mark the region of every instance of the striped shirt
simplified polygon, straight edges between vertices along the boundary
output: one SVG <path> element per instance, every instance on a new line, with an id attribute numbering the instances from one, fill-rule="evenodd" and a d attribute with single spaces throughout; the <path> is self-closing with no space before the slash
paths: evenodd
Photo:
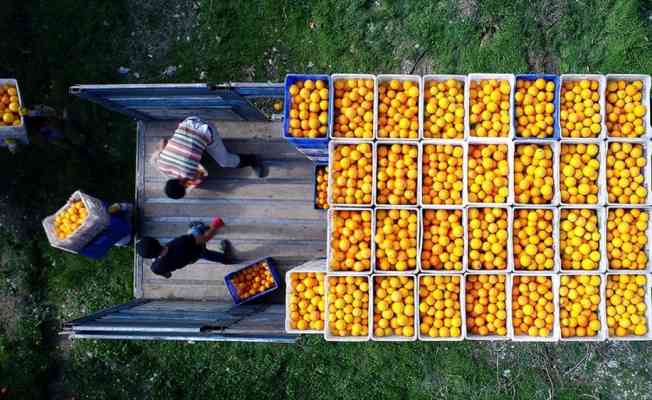
<path id="1" fill-rule="evenodd" d="M 167 142 L 165 146 L 158 156 L 158 167 L 161 172 L 169 177 L 188 180 L 203 180 L 207 174 L 205 170 L 200 164 L 200 162 L 206 147 L 212 143 L 213 139 L 211 130 L 207 124 L 197 118 L 190 117 L 180 123 L 174 134 Z"/>

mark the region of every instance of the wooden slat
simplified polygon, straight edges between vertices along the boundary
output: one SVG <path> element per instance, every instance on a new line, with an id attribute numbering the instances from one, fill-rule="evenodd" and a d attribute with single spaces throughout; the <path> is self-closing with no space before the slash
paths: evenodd
<path id="1" fill-rule="evenodd" d="M 211 121 L 217 128 L 221 138 L 226 139 L 235 138 L 257 140 L 263 141 L 281 138 L 282 126 L 282 122 L 243 122 L 221 121 Z M 171 136 L 178 125 L 178 122 L 173 121 L 149 122 L 148 125 L 147 137 L 167 138 Z"/>
<path id="2" fill-rule="evenodd" d="M 306 158 L 301 159 L 279 160 L 268 160 L 264 162 L 268 169 L 268 175 L 265 179 L 287 179 L 302 178 L 312 181 L 314 172 L 313 165 L 311 161 Z M 224 178 L 259 179 L 255 174 L 251 168 L 222 168 L 213 162 L 207 162 L 202 165 L 206 168 L 210 178 Z M 151 162 L 144 163 L 145 173 L 145 178 L 149 179 L 151 178 L 166 179 L 156 168 Z"/>
<path id="3" fill-rule="evenodd" d="M 225 219 L 225 226 L 219 230 L 215 238 L 218 239 L 243 240 L 247 239 L 264 240 L 290 240 L 300 237 L 306 240 L 313 240 L 324 241 L 326 238 L 326 221 L 300 221 L 295 223 L 289 224 L 287 220 L 282 220 L 271 223 L 264 221 L 257 222 L 254 220 L 248 219 L 244 220 L 236 219 Z M 165 220 L 157 219 L 146 219 L 141 226 L 141 230 L 144 235 L 156 237 L 176 237 L 187 233 L 188 229 L 188 222 L 169 222 Z M 211 221 L 207 219 L 198 219 L 208 224 Z"/>
<path id="4" fill-rule="evenodd" d="M 144 218 L 171 217 L 198 217 L 203 218 L 218 215 L 224 218 L 230 218 L 241 217 L 265 219 L 286 219 L 290 222 L 297 219 L 306 220 L 321 220 L 325 217 L 323 211 L 314 209 L 312 205 L 304 201 L 261 201 L 251 200 L 247 202 L 232 200 L 215 199 L 205 201 L 185 202 L 181 203 L 170 200 L 155 200 L 147 201 L 143 207 Z"/>
<path id="5" fill-rule="evenodd" d="M 313 187 L 312 182 L 293 182 L 289 183 L 264 180 L 240 180 L 208 179 L 198 188 L 192 190 L 184 197 L 183 201 L 194 199 L 212 199 L 216 198 L 225 199 L 239 199 L 246 200 L 250 199 L 259 200 L 289 200 L 304 201 L 310 204 L 313 200 Z M 161 198 L 165 198 L 164 190 L 165 186 L 165 180 L 157 180 L 145 182 L 145 196 L 150 199 Z"/>
<path id="6" fill-rule="evenodd" d="M 200 299 L 218 301 L 232 301 L 232 300 L 225 286 L 193 285 L 170 285 L 163 282 L 160 284 L 145 282 L 143 286 L 145 298 L 168 299 Z"/>
<path id="7" fill-rule="evenodd" d="M 284 160 L 306 160 L 305 156 L 299 152 L 290 144 L 282 139 L 261 143 L 246 139 L 226 139 L 224 142 L 225 146 L 230 152 L 240 154 L 255 154 L 263 159 Z M 150 162 L 150 158 L 156 148 L 160 138 L 148 137 L 145 143 L 145 152 L 147 156 L 147 162 Z"/>

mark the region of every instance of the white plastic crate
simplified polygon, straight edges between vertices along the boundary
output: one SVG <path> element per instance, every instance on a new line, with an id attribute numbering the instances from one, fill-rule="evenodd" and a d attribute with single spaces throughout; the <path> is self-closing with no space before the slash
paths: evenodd
<path id="1" fill-rule="evenodd" d="M 392 74 L 382 74 L 377 76 L 376 87 L 376 92 L 379 95 L 375 97 L 375 108 L 377 111 L 378 107 L 380 94 L 378 89 L 381 84 L 393 80 L 406 81 L 408 80 L 416 83 L 419 89 L 418 109 L 418 114 L 417 118 L 419 125 L 416 139 L 400 138 L 381 138 L 378 132 L 379 128 L 379 112 L 375 114 L 377 116 L 374 120 L 375 132 L 375 139 L 379 141 L 407 141 L 418 142 L 422 136 L 423 126 L 423 103 L 422 99 L 423 93 L 423 86 L 422 77 L 418 75 Z"/>
<path id="2" fill-rule="evenodd" d="M 563 134 L 563 126 L 561 120 L 561 107 L 564 102 L 563 95 L 563 86 L 566 81 L 579 81 L 583 80 L 598 81 L 599 85 L 598 91 L 600 95 L 599 105 L 600 104 L 601 127 L 601 131 L 596 138 L 595 136 L 593 139 L 604 139 L 606 136 L 606 101 L 605 97 L 606 91 L 606 78 L 604 75 L 592 74 L 562 74 L 560 78 L 560 83 L 561 87 L 560 92 L 560 110 L 559 117 L 560 135 L 562 139 L 573 139 L 570 137 Z"/>
<path id="3" fill-rule="evenodd" d="M 376 168 L 376 156 L 374 142 L 370 141 L 338 140 L 340 141 L 330 141 L 328 151 L 329 156 L 328 159 L 328 195 L 327 195 L 329 206 L 358 207 L 369 207 L 375 204 L 375 186 L 376 178 L 375 174 Z M 345 204 L 335 203 L 333 200 L 333 178 L 334 170 L 333 165 L 334 159 L 333 155 L 336 147 L 342 145 L 357 145 L 359 144 L 367 144 L 371 146 L 372 150 L 372 193 L 371 191 L 372 199 L 371 203 L 365 204 Z"/>
<path id="4" fill-rule="evenodd" d="M 559 306 L 559 275 L 552 273 L 544 273 L 540 272 L 535 274 L 526 274 L 518 272 L 513 274 L 508 278 L 509 284 L 509 288 L 508 292 L 510 297 L 512 296 L 512 291 L 514 283 L 514 277 L 528 277 L 535 278 L 539 276 L 543 276 L 552 280 L 553 300 L 553 304 L 554 308 L 553 313 L 553 328 L 548 336 L 544 337 L 538 336 L 520 335 L 516 335 L 513 323 L 513 315 L 508 322 L 511 327 L 512 336 L 512 340 L 516 342 L 558 342 L 560 337 Z M 512 300 L 512 308 L 513 306 L 513 298 Z"/>
<path id="5" fill-rule="evenodd" d="M 553 167 L 552 169 L 553 173 L 552 177 L 553 181 L 553 197 L 549 203 L 539 204 L 531 204 L 534 205 L 549 205 L 556 206 L 560 204 L 560 188 L 558 184 L 559 168 L 560 162 L 560 146 L 559 142 L 546 139 L 519 139 L 514 145 L 514 158 L 512 170 L 512 175 L 511 179 L 512 185 L 514 191 L 513 196 L 514 205 L 519 206 L 532 205 L 529 203 L 520 203 L 516 194 L 515 167 L 515 163 L 517 155 L 517 147 L 524 145 L 532 144 L 540 146 L 547 146 L 552 148 L 552 163 Z"/>
<path id="6" fill-rule="evenodd" d="M 512 234 L 512 260 L 514 267 L 513 272 L 522 275 L 540 275 L 548 273 L 559 273 L 561 264 L 559 237 L 560 209 L 557 207 L 547 205 L 549 206 L 527 205 L 529 206 L 515 206 L 512 215 L 512 221 L 510 225 L 512 229 L 511 236 Z M 516 218 L 516 214 L 520 209 L 531 210 L 541 209 L 553 211 L 553 219 L 552 223 L 553 229 L 552 235 L 553 239 L 554 261 L 554 265 L 552 270 L 538 270 L 534 271 L 517 269 L 515 265 L 515 260 L 516 256 L 513 250 L 515 244 L 514 219 Z"/>
<path id="7" fill-rule="evenodd" d="M 332 207 L 328 209 L 327 216 L 327 241 L 326 245 L 327 257 L 327 272 L 331 275 L 350 275 L 354 276 L 361 275 L 367 275 L 371 274 L 375 267 L 375 241 L 373 235 L 375 231 L 375 213 L 373 209 L 365 209 L 346 207 Z M 370 262 L 370 269 L 367 271 L 358 272 L 354 271 L 335 271 L 330 267 L 331 253 L 332 229 L 332 222 L 333 214 L 338 211 L 351 211 L 358 212 L 367 211 L 371 213 L 371 224 L 372 234 L 370 246 L 371 253 Z"/>
<path id="8" fill-rule="evenodd" d="M 598 192 L 597 196 L 598 200 L 597 204 L 577 203 L 578 204 L 564 202 L 559 193 L 559 204 L 562 206 L 589 206 L 604 205 L 607 203 L 606 180 L 606 147 L 604 141 L 596 139 L 561 139 L 558 155 L 556 162 L 558 167 L 557 171 L 555 184 L 558 191 L 561 192 L 561 177 L 562 173 L 561 156 L 563 145 L 569 145 L 586 144 L 584 145 L 595 144 L 599 146 L 599 152 L 596 158 L 599 162 L 598 181 L 597 179 Z"/>
<path id="9" fill-rule="evenodd" d="M 330 79 L 329 96 L 329 136 L 332 140 L 341 141 L 339 140 L 361 142 L 374 140 L 376 138 L 377 122 L 378 89 L 376 76 L 371 74 L 332 74 Z M 373 80 L 374 84 L 374 99 L 372 108 L 373 110 L 373 134 L 372 138 L 366 138 L 362 139 L 356 138 L 348 138 L 338 137 L 334 135 L 335 109 L 334 105 L 335 91 L 334 82 L 338 80 Z"/>
<path id="10" fill-rule="evenodd" d="M 405 277 L 405 275 L 396 274 L 382 275 L 374 275 L 371 276 L 371 284 L 370 288 L 371 292 L 370 300 L 370 304 L 372 311 L 370 314 L 370 328 L 371 340 L 375 341 L 396 342 L 417 341 L 418 315 L 418 284 L 416 275 L 409 275 L 407 277 L 412 279 L 414 284 L 413 290 L 414 308 L 413 336 L 398 336 L 396 335 L 379 337 L 375 335 L 374 317 L 373 313 L 375 310 L 375 283 L 376 277 L 382 278 L 401 277 Z"/>
<path id="11" fill-rule="evenodd" d="M 467 274 L 486 273 L 510 273 L 514 271 L 513 256 L 513 229 L 512 225 L 513 217 L 513 209 L 511 206 L 501 205 L 494 205 L 490 206 L 471 206 L 466 208 L 465 221 L 466 253 L 465 251 L 466 259 L 466 265 L 465 270 Z M 474 209 L 489 208 L 500 208 L 506 210 L 507 214 L 507 258 L 506 260 L 507 264 L 505 269 L 488 270 L 486 269 L 474 270 L 469 267 L 470 262 L 468 254 L 471 252 L 470 243 L 470 233 L 469 222 L 470 216 L 467 210 Z"/>
<path id="12" fill-rule="evenodd" d="M 645 313 L 647 325 L 647 333 L 642 336 L 629 335 L 620 337 L 621 336 L 609 336 L 608 329 L 606 322 L 605 322 L 606 332 L 606 338 L 611 341 L 647 341 L 652 340 L 652 298 L 651 300 L 652 292 L 652 275 L 643 273 L 639 273 L 632 271 L 623 271 L 621 272 L 610 272 L 605 275 L 604 280 L 607 281 L 609 276 L 618 275 L 642 275 L 646 277 L 645 294 L 644 300 L 646 305 L 646 311 Z M 605 306 L 605 315 L 609 302 L 606 295 L 607 287 L 605 283 L 605 288 L 601 295 L 604 296 Z"/>
<path id="13" fill-rule="evenodd" d="M 513 178 L 514 172 L 514 143 L 511 139 L 494 140 L 490 140 L 471 138 L 467 144 L 467 148 L 466 163 L 467 167 L 465 173 L 465 178 L 466 184 L 464 190 L 465 205 L 476 206 L 491 207 L 497 205 L 512 205 L 514 202 L 514 182 Z M 502 203 L 492 203 L 474 202 L 470 201 L 469 193 L 470 179 L 468 175 L 468 168 L 471 158 L 470 153 L 474 147 L 478 145 L 482 146 L 491 145 L 507 145 L 508 174 L 507 178 L 508 182 L 508 195 L 506 201 Z"/>
<path id="14" fill-rule="evenodd" d="M 493 79 L 498 80 L 506 80 L 510 86 L 510 106 L 509 110 L 510 128 L 507 136 L 495 138 L 482 137 L 472 136 L 470 132 L 470 119 L 468 125 L 468 133 L 466 137 L 470 139 L 478 139 L 492 141 L 509 140 L 514 137 L 515 128 L 514 123 L 514 96 L 516 83 L 514 74 L 503 74 L 473 73 L 468 75 L 467 84 L 465 87 L 465 97 L 467 101 L 466 115 L 470 115 L 472 105 L 470 97 L 470 89 L 472 81 L 489 80 Z"/>
<path id="15" fill-rule="evenodd" d="M 596 272 L 586 271 L 575 271 L 573 272 L 564 272 L 559 275 L 560 286 L 561 288 L 561 278 L 565 276 L 577 276 L 582 275 L 595 276 L 599 276 L 601 281 L 599 290 L 600 300 L 598 307 L 598 319 L 600 320 L 601 328 L 597 335 L 593 336 L 583 336 L 563 337 L 561 334 L 561 318 L 560 311 L 561 303 L 560 294 L 558 297 L 558 318 L 557 322 L 560 329 L 559 342 L 592 342 L 605 341 L 607 334 L 606 309 L 605 291 L 606 287 L 606 277 L 604 274 L 600 274 Z"/>
<path id="16" fill-rule="evenodd" d="M 20 119 L 21 123 L 17 126 L 0 126 L 0 146 L 4 146 L 4 139 L 10 139 L 22 142 L 23 143 L 27 143 L 27 135 L 25 121 L 24 117 L 21 112 Z M 13 79 L 8 79 L 0 78 L 0 85 L 10 84 L 16 88 L 19 106 L 21 109 L 24 105 L 20 89 L 17 80 Z"/>
<path id="17" fill-rule="evenodd" d="M 466 205 L 468 201 L 466 188 L 467 184 L 468 166 L 467 162 L 468 152 L 468 142 L 460 140 L 436 139 L 427 139 L 419 143 L 419 160 L 420 160 L 418 177 L 417 194 L 418 205 L 422 207 L 447 208 Z M 424 172 L 423 167 L 423 159 L 424 149 L 426 145 L 446 145 L 459 146 L 463 149 L 462 176 L 462 204 L 455 205 L 437 204 L 428 204 L 423 202 L 423 176 Z"/>
<path id="18" fill-rule="evenodd" d="M 605 173 L 605 182 L 604 186 L 606 203 L 608 205 L 623 205 L 628 204 L 640 206 L 649 205 L 652 197 L 651 192 L 651 187 L 650 183 L 651 179 L 650 162 L 649 142 L 642 140 L 631 140 L 607 139 L 605 146 L 605 151 L 603 154 L 603 158 L 601 162 L 604 163 Z M 608 196 L 609 190 L 609 186 L 607 174 L 608 169 L 607 162 L 610 146 L 614 143 L 628 143 L 634 145 L 642 145 L 643 149 L 643 156 L 647 164 L 641 168 L 644 179 L 644 183 L 646 191 L 646 197 L 643 203 L 638 204 L 624 203 L 616 203 L 610 202 Z"/>
<path id="19" fill-rule="evenodd" d="M 462 341 L 466 336 L 466 321 L 465 298 L 465 282 L 466 280 L 464 275 L 454 274 L 442 271 L 429 272 L 428 273 L 420 274 L 418 275 L 417 298 L 417 316 L 418 318 L 416 322 L 418 330 L 418 340 L 423 341 Z M 426 276 L 458 276 L 460 280 L 460 292 L 459 296 L 460 306 L 460 313 L 461 325 L 460 329 L 461 333 L 459 337 L 431 337 L 421 333 L 420 327 L 421 325 L 421 317 L 419 309 L 421 300 L 419 294 L 419 290 L 421 286 L 421 279 Z"/>
<path id="20" fill-rule="evenodd" d="M 393 208 L 408 208 L 417 207 L 419 202 L 418 196 L 419 176 L 421 173 L 421 155 L 419 152 L 419 144 L 417 141 L 395 140 L 387 140 L 380 142 L 374 142 L 373 155 L 374 155 L 373 166 L 374 169 L 373 174 L 373 193 L 372 198 L 375 206 L 390 206 Z M 390 146 L 394 144 L 407 145 L 414 147 L 417 151 L 417 179 L 415 193 L 415 204 L 404 204 L 394 205 L 382 203 L 382 204 L 378 202 L 378 194 L 377 183 L 379 167 L 379 163 L 378 146 Z"/>
<path id="21" fill-rule="evenodd" d="M 468 82 L 468 77 L 465 75 L 438 75 L 424 75 L 421 94 L 421 102 L 422 116 L 421 122 L 422 132 L 419 138 L 426 140 L 442 140 L 446 141 L 455 140 L 463 140 L 467 138 L 469 134 L 469 98 L 467 90 Z M 462 82 L 463 84 L 464 108 L 464 127 L 463 138 L 453 139 L 446 139 L 442 138 L 440 139 L 427 137 L 425 129 L 426 109 L 426 101 L 425 94 L 427 83 L 432 82 L 437 82 L 446 81 L 450 79 Z"/>
<path id="22" fill-rule="evenodd" d="M 457 207 L 452 206 L 447 208 L 437 207 L 423 207 L 420 211 L 420 239 L 418 243 L 418 265 L 420 274 L 421 273 L 460 274 L 466 272 L 467 268 L 468 246 L 468 240 L 467 209 L 461 206 Z M 457 210 L 462 211 L 463 241 L 464 242 L 463 249 L 464 252 L 462 258 L 462 270 L 447 270 L 425 269 L 423 267 L 421 259 L 423 250 L 423 244 L 425 233 L 424 215 L 427 210 L 435 211 L 441 209 L 445 209 L 450 211 Z"/>
<path id="23" fill-rule="evenodd" d="M 643 274 L 652 272 L 652 245 L 650 241 L 652 240 L 652 215 L 652 207 L 647 206 L 645 207 L 634 205 L 624 205 L 620 206 L 608 206 L 606 209 L 605 220 L 608 221 L 609 213 L 616 209 L 638 209 L 648 214 L 648 225 L 646 231 L 647 242 L 645 246 L 645 253 L 648 259 L 645 269 L 612 269 L 608 258 L 608 250 L 604 250 L 607 252 L 607 272 L 619 273 L 622 272 L 629 272 Z M 605 226 L 605 238 L 608 233 L 608 228 Z M 604 243 L 608 243 L 607 239 Z"/>
<path id="24" fill-rule="evenodd" d="M 509 274 L 502 271 L 498 273 L 494 271 L 472 271 L 474 272 L 469 272 L 464 275 L 464 299 L 466 298 L 467 282 L 468 277 L 472 275 L 505 275 L 505 292 L 506 298 L 505 303 L 506 319 L 505 323 L 507 334 L 506 336 L 490 335 L 485 336 L 473 334 L 467 329 L 465 337 L 469 340 L 475 340 L 498 341 L 510 340 L 513 336 L 512 328 L 510 322 L 512 318 L 512 306 L 510 289 L 509 284 L 510 279 Z M 465 312 L 464 323 L 466 324 L 467 317 Z"/>
<path id="25" fill-rule="evenodd" d="M 381 210 L 407 210 L 413 213 L 417 216 L 417 247 L 416 264 L 415 268 L 405 270 L 405 271 L 390 270 L 386 271 L 380 270 L 377 265 L 375 243 L 375 239 L 378 228 L 378 221 L 375 222 L 372 238 L 374 242 L 374 250 L 371 256 L 374 258 L 373 267 L 374 274 L 381 275 L 414 275 L 420 268 L 420 258 L 419 245 L 421 241 L 421 215 L 418 208 L 414 207 L 408 208 L 405 207 L 401 208 L 390 206 L 383 206 L 375 207 L 374 214 L 374 218 L 377 218 L 377 212 Z"/>
<path id="26" fill-rule="evenodd" d="M 364 336 L 338 336 L 331 334 L 329 326 L 329 303 L 328 299 L 329 287 L 329 277 L 333 277 L 332 273 L 327 275 L 324 282 L 325 302 L 324 307 L 325 313 L 324 334 L 324 338 L 326 341 L 339 342 L 365 342 L 370 340 L 371 334 L 373 327 L 373 323 L 372 304 L 373 300 L 372 293 L 373 283 L 370 276 L 363 276 L 367 281 L 369 289 L 368 290 L 369 299 L 368 304 L 368 334 Z M 344 276 L 350 276 L 359 277 L 359 276 L 349 274 Z"/>
<path id="27" fill-rule="evenodd" d="M 561 246 L 561 236 L 559 236 L 560 246 L 559 245 L 560 263 L 560 272 L 566 273 L 569 272 L 581 272 L 585 273 L 595 272 L 604 273 L 607 268 L 606 237 L 606 208 L 599 206 L 574 206 L 561 206 L 560 211 L 559 225 L 561 228 L 561 222 L 562 214 L 564 210 L 583 209 L 588 209 L 593 210 L 597 213 L 598 227 L 600 235 L 599 251 L 601 258 L 597 270 L 581 270 L 565 269 L 561 261 L 563 257 L 562 253 L 565 251 Z"/>
<path id="28" fill-rule="evenodd" d="M 650 75 L 624 74 L 606 74 L 607 85 L 612 80 L 622 80 L 630 82 L 635 81 L 641 81 L 643 85 L 641 91 L 641 105 L 646 108 L 646 113 L 643 117 L 643 123 L 646 131 L 640 137 L 634 138 L 620 138 L 611 136 L 607 128 L 607 137 L 627 140 L 628 139 L 648 139 L 652 138 L 652 131 L 650 113 L 650 104 L 651 88 L 652 84 Z M 605 89 L 605 95 L 607 93 Z M 606 102 L 606 95 L 605 100 Z"/>
<path id="29" fill-rule="evenodd" d="M 294 334 L 323 334 L 323 330 L 300 330 L 291 328 L 290 321 L 290 313 L 287 308 L 290 303 L 290 297 L 292 293 L 291 286 L 291 275 L 297 273 L 308 273 L 306 272 L 320 273 L 324 273 L 324 281 L 326 278 L 326 259 L 319 259 L 307 262 L 286 272 L 285 277 L 285 303 L 286 307 L 285 314 L 285 328 L 286 332 Z M 324 290 L 323 301 L 325 302 L 328 293 Z M 324 307 L 324 316 L 328 310 Z"/>

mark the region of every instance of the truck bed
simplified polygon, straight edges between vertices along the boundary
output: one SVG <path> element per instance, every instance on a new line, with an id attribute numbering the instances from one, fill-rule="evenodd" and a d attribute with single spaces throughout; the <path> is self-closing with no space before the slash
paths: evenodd
<path id="1" fill-rule="evenodd" d="M 325 256 L 325 243 L 326 229 L 325 212 L 313 209 L 313 164 L 280 136 L 280 122 L 232 122 L 214 121 L 227 148 L 232 152 L 258 154 L 269 166 L 269 177 L 258 179 L 250 169 L 222 169 L 212 162 L 204 164 L 210 175 L 200 189 L 196 189 L 180 200 L 168 199 L 162 191 L 166 179 L 148 161 L 159 140 L 171 136 L 178 122 L 139 122 L 136 179 L 136 201 L 139 208 L 139 236 L 152 236 L 164 243 L 187 232 L 189 222 L 197 220 L 208 222 L 215 216 L 223 217 L 226 225 L 207 246 L 212 249 L 220 239 L 230 239 L 239 262 L 270 256 L 274 258 L 282 272 L 305 261 Z M 151 262 L 136 255 L 134 266 L 134 291 L 137 298 L 158 299 L 231 300 L 222 278 L 237 267 L 202 261 L 175 272 L 170 280 L 153 274 L 150 269 Z M 282 302 L 282 293 L 277 293 L 273 300 Z"/>

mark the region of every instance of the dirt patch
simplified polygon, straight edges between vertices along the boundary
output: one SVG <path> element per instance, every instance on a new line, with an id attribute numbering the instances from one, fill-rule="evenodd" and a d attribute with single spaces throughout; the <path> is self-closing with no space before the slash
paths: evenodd
<path id="1" fill-rule="evenodd" d="M 473 18 L 477 15 L 478 9 L 478 0 L 459 0 L 457 3 L 457 7 L 459 11 L 460 16 L 464 18 Z"/>
<path id="2" fill-rule="evenodd" d="M 16 298 L 8 295 L 0 295 L 0 330 L 10 341 L 16 336 L 18 312 L 17 309 L 18 304 Z"/>

